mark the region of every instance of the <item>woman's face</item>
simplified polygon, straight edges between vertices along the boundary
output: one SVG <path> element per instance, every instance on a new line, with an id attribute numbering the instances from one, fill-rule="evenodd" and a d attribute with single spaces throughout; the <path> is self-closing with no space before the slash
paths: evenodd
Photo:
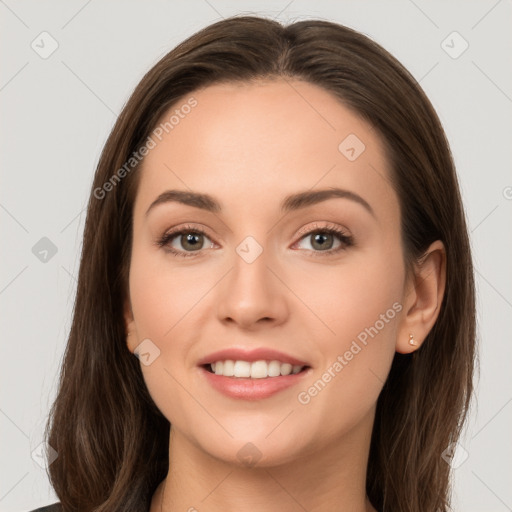
<path id="1" fill-rule="evenodd" d="M 151 396 L 174 429 L 197 448 L 218 459 L 244 464 L 277 465 L 334 445 L 342 440 L 369 439 L 377 399 L 388 373 L 399 337 L 408 336 L 402 326 L 407 292 L 400 232 L 399 201 L 390 183 L 390 171 L 378 133 L 324 89 L 305 82 L 278 80 L 259 84 L 223 84 L 201 89 L 177 104 L 161 119 L 164 123 L 174 114 L 173 122 L 157 131 L 142 167 L 133 215 L 133 243 L 129 281 L 131 310 L 126 312 L 130 351 L 140 351 L 142 372 Z M 297 363 L 289 376 L 266 376 L 290 371 L 286 362 Z M 164 240 L 164 246 L 158 243 L 167 233 L 184 230 Z M 211 362 L 217 363 L 217 376 L 209 372 Z M 168 191 L 180 191 L 188 204 Z M 208 200 L 193 199 L 195 194 L 208 195 Z M 250 364 L 254 360 L 279 362 Z M 214 355 L 223 350 L 240 352 Z"/>

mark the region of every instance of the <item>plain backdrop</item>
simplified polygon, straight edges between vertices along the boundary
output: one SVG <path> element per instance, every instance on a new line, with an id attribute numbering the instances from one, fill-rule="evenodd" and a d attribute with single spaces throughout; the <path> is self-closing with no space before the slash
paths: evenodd
<path id="1" fill-rule="evenodd" d="M 39 463 L 40 445 L 48 410 L 55 396 L 58 373 L 70 326 L 85 215 L 84 210 L 99 154 L 118 113 L 143 74 L 175 45 L 201 28 L 221 18 L 242 13 L 256 13 L 287 22 L 314 17 L 342 23 L 367 34 L 398 58 L 421 84 L 439 114 L 452 147 L 467 213 L 474 253 L 478 298 L 480 376 L 475 381 L 477 392 L 469 423 L 457 456 L 460 463 L 454 473 L 455 510 L 467 512 L 512 511 L 511 371 L 512 261 L 511 219 L 512 205 L 511 141 L 512 127 L 512 4 L 511 0 L 461 1 L 240 1 L 202 0 L 180 1 L 31 1 L 0 0 L 1 187 L 0 192 L 1 259 L 0 287 L 2 362 L 0 397 L 0 511 L 25 511 L 56 501 L 45 470 Z"/>

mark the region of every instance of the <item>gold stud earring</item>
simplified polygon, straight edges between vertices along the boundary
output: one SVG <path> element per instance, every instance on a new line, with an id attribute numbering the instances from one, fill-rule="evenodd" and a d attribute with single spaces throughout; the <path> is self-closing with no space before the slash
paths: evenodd
<path id="1" fill-rule="evenodd" d="M 417 346 L 417 342 L 414 339 L 412 334 L 410 334 L 409 337 L 409 344 L 412 346 Z"/>

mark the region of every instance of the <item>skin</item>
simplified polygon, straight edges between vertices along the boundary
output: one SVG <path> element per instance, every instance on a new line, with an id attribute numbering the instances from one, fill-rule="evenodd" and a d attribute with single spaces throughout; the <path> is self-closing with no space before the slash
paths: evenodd
<path id="1" fill-rule="evenodd" d="M 362 512 L 374 510 L 365 495 L 366 470 L 376 403 L 396 351 L 406 353 L 418 349 L 437 318 L 445 284 L 445 257 L 442 242 L 434 242 L 421 266 L 417 264 L 412 275 L 406 273 L 402 249 L 399 200 L 390 183 L 390 171 L 381 139 L 372 127 L 325 90 L 306 82 L 277 80 L 249 84 L 220 84 L 194 92 L 198 104 L 144 159 L 133 214 L 133 240 L 129 284 L 130 296 L 125 308 L 128 347 L 131 352 L 147 337 L 160 349 L 160 355 L 149 366 L 140 365 L 151 397 L 171 424 L 169 473 L 154 494 L 150 512 L 183 510 L 292 512 L 297 510 Z M 200 358 L 214 351 L 231 346 L 275 348 L 307 362 L 312 367 L 300 386 L 293 386 L 267 399 L 251 401 L 229 398 L 210 387 L 196 364 Z M 402 308 L 368 342 L 307 404 L 299 403 L 298 393 L 311 387 L 366 328 L 373 326 L 397 302 Z M 284 215 L 278 209 L 286 194 L 338 186 L 361 196 L 372 208 L 373 214 L 357 202 L 346 198 L 333 198 Z M 157 205 L 145 216 L 150 204 L 167 189 L 201 192 L 214 196 L 222 205 L 222 211 L 214 213 L 174 202 Z M 177 251 L 193 253 L 192 257 L 175 257 L 155 243 L 166 231 L 191 224 L 208 232 L 195 253 L 179 234 L 170 243 Z M 299 230 L 313 231 L 326 225 L 336 226 L 354 238 L 354 244 L 330 255 L 315 243 L 315 237 Z M 350 134 L 356 134 L 366 148 L 355 161 L 349 161 L 337 147 Z M 264 251 L 249 265 L 235 250 L 247 236 L 252 236 Z M 236 455 L 247 442 L 257 447 L 260 459 L 250 468 Z M 333 250 L 343 244 L 333 235 L 324 246 Z M 418 345 L 408 344 L 411 332 Z"/>

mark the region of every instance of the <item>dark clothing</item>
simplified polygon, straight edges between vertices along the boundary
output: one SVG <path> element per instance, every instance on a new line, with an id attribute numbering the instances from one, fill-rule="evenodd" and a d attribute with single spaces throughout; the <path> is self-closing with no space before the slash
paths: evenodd
<path id="1" fill-rule="evenodd" d="M 53 504 L 30 511 L 31 512 L 61 512 L 61 509 L 60 502 L 58 502 Z"/>

